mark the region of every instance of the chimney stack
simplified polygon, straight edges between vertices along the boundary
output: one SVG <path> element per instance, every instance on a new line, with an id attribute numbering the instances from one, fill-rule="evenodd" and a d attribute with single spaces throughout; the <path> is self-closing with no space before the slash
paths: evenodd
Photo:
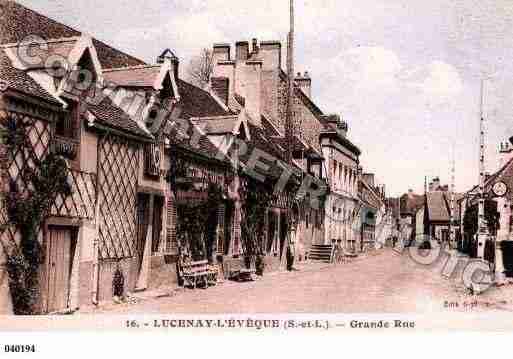
<path id="1" fill-rule="evenodd" d="M 215 66 L 220 61 L 230 61 L 231 59 L 231 48 L 230 44 L 223 43 L 213 44 L 213 61 Z"/>
<path id="2" fill-rule="evenodd" d="M 258 42 L 257 38 L 253 38 L 252 41 L 252 56 L 258 55 L 259 51 Z"/>
<path id="3" fill-rule="evenodd" d="M 236 42 L 236 60 L 239 61 L 244 61 L 248 60 L 249 56 L 249 43 L 246 41 L 238 41 L 240 42 Z"/>
<path id="4" fill-rule="evenodd" d="M 295 81 L 298 86 L 304 93 L 308 98 L 311 98 L 311 85 L 312 81 L 308 72 L 306 71 L 302 74 L 298 72 Z"/>
<path id="5" fill-rule="evenodd" d="M 212 77 L 211 80 L 211 87 L 212 89 L 215 93 L 222 101 L 226 106 L 228 105 L 229 95 L 229 78 L 225 77 Z"/>
<path id="6" fill-rule="evenodd" d="M 261 41 L 259 48 L 259 56 L 263 63 L 263 71 L 281 71 L 282 53 L 282 47 L 281 42 L 277 41 Z"/>

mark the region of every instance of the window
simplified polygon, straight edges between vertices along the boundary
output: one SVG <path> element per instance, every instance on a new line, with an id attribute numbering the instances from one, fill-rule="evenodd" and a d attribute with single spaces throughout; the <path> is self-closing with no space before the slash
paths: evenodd
<path id="1" fill-rule="evenodd" d="M 78 137 L 79 129 L 79 115 L 78 106 L 74 103 L 70 102 L 68 105 L 68 111 L 60 114 L 57 119 L 55 126 L 55 134 L 58 136 L 75 139 Z"/>

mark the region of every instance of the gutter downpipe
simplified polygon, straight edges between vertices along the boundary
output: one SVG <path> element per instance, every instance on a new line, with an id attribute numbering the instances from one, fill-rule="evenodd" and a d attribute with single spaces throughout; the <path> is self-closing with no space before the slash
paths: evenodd
<path id="1" fill-rule="evenodd" d="M 100 272 L 99 263 L 99 233 L 100 211 L 100 206 L 99 183 L 97 179 L 96 184 L 97 184 L 96 193 L 95 220 L 95 233 L 93 241 L 93 260 L 92 277 L 93 285 L 92 296 L 91 300 L 93 305 L 98 306 L 99 302 L 98 296 L 99 292 L 99 270 Z M 97 175 L 98 177 L 99 167 L 98 165 L 100 148 L 98 144 L 97 149 Z M 99 143 L 103 140 L 105 140 L 109 134 L 108 130 L 105 134 L 99 138 Z"/>

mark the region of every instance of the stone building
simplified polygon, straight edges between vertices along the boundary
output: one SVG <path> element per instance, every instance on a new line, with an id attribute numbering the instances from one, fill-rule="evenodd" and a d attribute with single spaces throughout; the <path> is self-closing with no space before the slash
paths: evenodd
<path id="1" fill-rule="evenodd" d="M 297 230 L 296 252 L 302 257 L 307 254 L 312 245 L 331 245 L 333 241 L 339 240 L 348 245 L 354 240 L 354 234 L 351 230 L 351 223 L 357 216 L 358 167 L 360 151 L 347 137 L 347 124 L 335 115 L 325 115 L 314 102 L 311 90 L 312 77 L 306 72 L 297 74 L 295 79 L 294 104 L 294 165 L 305 174 L 327 182 L 329 195 L 323 203 L 316 206 L 303 202 L 300 209 L 300 219 Z M 234 50 L 230 44 L 215 44 L 213 48 L 214 68 L 211 81 L 211 89 L 233 111 L 245 110 L 248 125 L 265 133 L 268 142 L 260 148 L 275 146 L 282 157 L 286 149 L 285 128 L 287 93 L 287 76 L 282 67 L 282 44 L 277 41 L 259 41 L 254 38 L 251 44 L 247 41 L 236 42 Z"/>
<path id="2" fill-rule="evenodd" d="M 500 282 L 505 276 L 513 278 L 513 239 L 512 220 L 513 196 L 512 192 L 513 184 L 513 144 L 513 137 L 507 142 L 502 142 L 499 147 L 499 169 L 492 174 L 486 176 L 484 191 L 486 199 L 485 204 L 485 217 L 489 219 L 487 211 L 495 211 L 498 218 L 497 223 L 487 223 L 491 240 L 485 244 L 485 260 L 495 262 L 495 268 L 497 277 Z M 457 199 L 457 206 L 460 214 L 459 216 L 461 237 L 459 238 L 458 249 L 468 252 L 473 256 L 477 256 L 477 241 L 474 234 L 465 229 L 465 217 L 467 214 L 471 218 L 475 217 L 477 222 L 477 217 L 471 215 L 471 212 L 476 212 L 478 197 L 478 186 L 476 186 Z M 502 183 L 506 185 L 506 193 L 495 193 L 494 186 L 498 183 Z"/>
<path id="3" fill-rule="evenodd" d="M 364 173 L 358 183 L 358 194 L 361 205 L 359 212 L 358 221 L 354 226 L 356 235 L 360 235 L 355 240 L 356 250 L 362 252 L 384 246 L 389 235 L 390 225 L 387 215 L 386 195 L 384 186 L 380 186 L 375 183 L 375 175 L 371 173 Z"/>

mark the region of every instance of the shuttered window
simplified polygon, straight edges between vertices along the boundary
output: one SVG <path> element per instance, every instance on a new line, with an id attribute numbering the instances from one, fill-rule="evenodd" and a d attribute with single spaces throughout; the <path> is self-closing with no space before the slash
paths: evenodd
<path id="1" fill-rule="evenodd" d="M 225 204 L 220 204 L 218 208 L 218 230 L 217 245 L 217 249 L 216 251 L 218 255 L 222 255 L 224 254 L 225 228 Z"/>
<path id="2" fill-rule="evenodd" d="M 166 254 L 170 254 L 174 255 L 178 254 L 178 246 L 176 232 L 176 224 L 177 212 L 174 199 L 170 195 L 167 199 L 166 208 L 166 241 L 165 250 Z"/>

